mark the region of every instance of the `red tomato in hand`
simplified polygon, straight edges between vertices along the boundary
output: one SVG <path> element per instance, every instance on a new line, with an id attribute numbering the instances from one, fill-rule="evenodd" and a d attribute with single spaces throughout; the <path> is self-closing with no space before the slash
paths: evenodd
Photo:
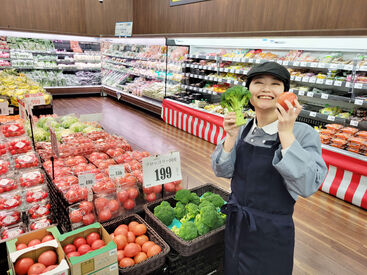
<path id="1" fill-rule="evenodd" d="M 294 106 L 295 106 L 295 102 L 294 102 L 297 98 L 297 97 L 294 93 L 288 92 L 284 92 L 279 96 L 277 102 L 286 110 L 284 111 L 288 111 L 288 105 L 284 102 L 287 100 Z"/>

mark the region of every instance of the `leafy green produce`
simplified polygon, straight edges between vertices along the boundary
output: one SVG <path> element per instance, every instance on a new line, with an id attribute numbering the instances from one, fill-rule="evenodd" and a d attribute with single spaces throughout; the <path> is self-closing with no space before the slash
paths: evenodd
<path id="1" fill-rule="evenodd" d="M 198 232 L 200 236 L 205 234 L 209 232 L 210 230 L 210 228 L 205 224 L 203 222 L 200 215 L 197 215 L 195 218 L 194 222 L 197 228 Z"/>
<path id="2" fill-rule="evenodd" d="M 154 209 L 154 215 L 167 226 L 170 225 L 175 217 L 175 213 L 173 208 L 172 208 L 168 202 L 164 201 L 162 201 L 160 205 L 156 206 Z"/>
<path id="3" fill-rule="evenodd" d="M 191 198 L 191 192 L 189 190 L 185 189 L 180 189 L 182 190 L 177 191 L 175 195 L 175 199 L 176 201 L 180 201 L 181 203 L 186 204 L 190 202 Z"/>
<path id="4" fill-rule="evenodd" d="M 61 127 L 59 128 L 55 131 L 56 136 L 58 140 L 59 142 L 63 136 L 64 137 L 65 137 L 70 135 L 74 133 L 69 129 L 65 129 Z"/>
<path id="5" fill-rule="evenodd" d="M 191 221 L 187 221 L 183 223 L 180 228 L 177 228 L 175 225 L 172 229 L 172 230 L 176 235 L 185 240 L 191 240 L 196 238 L 197 236 L 198 238 L 198 231 L 196 227 L 194 222 Z"/>
<path id="6" fill-rule="evenodd" d="M 193 204 L 199 205 L 200 203 L 200 198 L 197 194 L 192 192 L 191 195 L 190 202 L 195 203 Z"/>
<path id="7" fill-rule="evenodd" d="M 87 126 L 87 125 L 80 122 L 76 122 L 72 124 L 69 129 L 74 132 L 82 132 L 84 128 L 85 129 Z"/>
<path id="8" fill-rule="evenodd" d="M 242 86 L 233 86 L 221 95 L 221 105 L 223 108 L 227 108 L 229 112 L 235 112 L 236 114 L 236 126 L 240 126 L 246 123 L 248 121 L 244 118 L 243 111 L 243 107 L 247 105 L 248 105 L 249 99 L 251 98 L 251 94 L 247 88 Z"/>
<path id="9" fill-rule="evenodd" d="M 185 207 L 186 211 L 186 215 L 179 221 L 182 223 L 183 223 L 192 219 L 195 219 L 196 215 L 199 214 L 199 208 L 196 204 L 192 203 L 188 203 Z"/>
<path id="10" fill-rule="evenodd" d="M 212 193 L 213 192 L 206 192 L 202 197 L 201 201 L 205 201 L 206 200 L 212 203 L 216 207 L 222 207 L 225 203 L 225 202 L 220 195 Z"/>
<path id="11" fill-rule="evenodd" d="M 213 208 L 209 206 L 206 206 L 200 209 L 200 213 L 198 219 L 210 228 L 212 229 L 216 223 L 218 218 L 218 213 L 215 208 L 213 210 Z"/>
<path id="12" fill-rule="evenodd" d="M 68 115 L 66 116 L 65 116 L 60 119 L 62 127 L 64 128 L 68 128 L 73 124 L 77 122 L 79 122 L 78 118 L 72 115 Z"/>
<path id="13" fill-rule="evenodd" d="M 185 205 L 180 202 L 177 202 L 175 208 L 174 207 L 175 216 L 178 220 L 182 219 L 186 214 L 186 210 Z"/>
<path id="14" fill-rule="evenodd" d="M 100 128 L 97 128 L 92 126 L 88 126 L 81 131 L 84 133 L 89 133 L 99 131 L 104 131 Z"/>

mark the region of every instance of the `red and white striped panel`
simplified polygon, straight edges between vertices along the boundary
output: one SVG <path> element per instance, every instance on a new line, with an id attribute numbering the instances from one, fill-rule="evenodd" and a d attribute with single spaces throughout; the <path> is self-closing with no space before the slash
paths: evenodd
<path id="1" fill-rule="evenodd" d="M 191 134 L 201 138 L 212 143 L 217 144 L 225 137 L 225 133 L 223 127 L 221 126 L 223 122 L 223 118 L 204 112 L 197 110 L 166 100 L 164 100 L 162 106 L 162 112 L 161 117 L 165 122 Z"/>
<path id="2" fill-rule="evenodd" d="M 327 193 L 365 209 L 367 209 L 367 177 L 360 174 L 351 172 L 339 167 L 328 165 L 328 173 L 326 178 L 323 183 L 320 187 L 320 190 Z"/>

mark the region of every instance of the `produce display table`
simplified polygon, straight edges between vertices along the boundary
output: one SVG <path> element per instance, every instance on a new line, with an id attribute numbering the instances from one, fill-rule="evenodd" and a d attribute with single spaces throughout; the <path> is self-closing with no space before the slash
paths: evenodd
<path id="1" fill-rule="evenodd" d="M 222 126 L 223 122 L 223 117 L 219 114 L 215 114 L 199 108 L 195 109 L 191 106 L 187 104 L 182 103 L 168 99 L 164 99 L 162 105 L 162 110 L 161 117 L 165 122 L 178 128 L 193 135 L 201 138 L 214 144 L 218 144 L 220 140 L 224 138 L 226 134 Z"/>
<path id="2" fill-rule="evenodd" d="M 321 185 L 320 190 L 362 208 L 367 209 L 367 157 L 329 146 L 323 144 L 322 155 L 328 167 L 328 174 L 323 184 Z M 168 99 L 164 99 L 162 107 L 162 112 L 161 117 L 167 123 L 187 132 L 210 142 L 216 144 L 226 135 L 222 127 L 223 121 L 223 116 L 219 114 L 214 114 L 205 110 L 193 107 L 189 105 Z"/>

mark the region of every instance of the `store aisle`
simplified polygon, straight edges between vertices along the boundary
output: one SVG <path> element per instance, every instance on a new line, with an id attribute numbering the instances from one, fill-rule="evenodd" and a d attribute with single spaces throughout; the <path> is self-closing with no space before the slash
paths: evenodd
<path id="1" fill-rule="evenodd" d="M 296 205 L 294 219 L 296 226 L 296 240 L 294 274 L 364 274 L 367 269 L 367 231 L 366 227 L 367 211 L 350 204 L 319 191 L 311 197 L 306 199 L 300 198 Z M 149 114 L 130 106 L 125 105 L 110 98 L 96 97 L 80 97 L 76 98 L 62 98 L 54 99 L 54 112 L 61 115 L 75 112 L 81 114 L 102 112 L 104 116 L 102 123 L 103 127 L 109 132 L 118 134 L 124 137 L 137 149 L 144 150 L 154 153 L 163 153 L 171 151 L 180 151 L 184 181 L 189 183 L 190 187 L 210 182 L 215 183 L 228 190 L 229 186 L 229 180 L 217 178 L 212 171 L 210 165 L 210 155 L 216 146 L 205 141 L 164 123 L 160 118 Z"/>

